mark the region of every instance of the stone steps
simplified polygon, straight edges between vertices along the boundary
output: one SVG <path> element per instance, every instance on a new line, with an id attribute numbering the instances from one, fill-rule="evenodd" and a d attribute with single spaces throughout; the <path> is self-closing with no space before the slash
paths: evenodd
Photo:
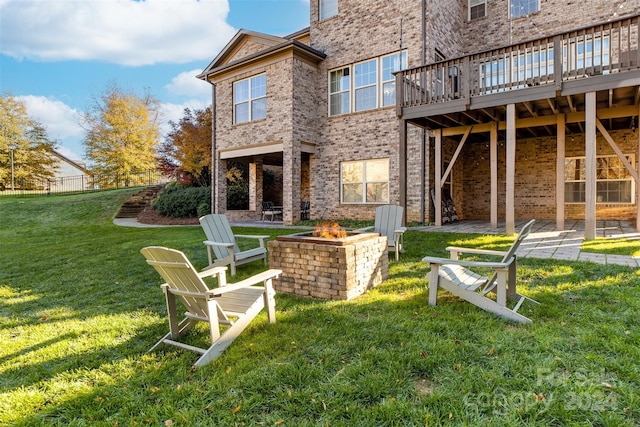
<path id="1" fill-rule="evenodd" d="M 150 206 L 151 202 L 163 188 L 162 184 L 157 186 L 147 187 L 129 198 L 121 207 L 119 211 L 116 215 L 116 218 L 135 218 L 145 209 Z"/>

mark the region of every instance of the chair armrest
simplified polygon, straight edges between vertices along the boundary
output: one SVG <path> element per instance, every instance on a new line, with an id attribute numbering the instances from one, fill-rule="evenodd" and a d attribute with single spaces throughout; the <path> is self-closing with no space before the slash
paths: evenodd
<path id="1" fill-rule="evenodd" d="M 511 258 L 506 262 L 492 262 L 476 261 L 454 260 L 448 258 L 432 257 L 427 256 L 422 259 L 422 261 L 430 264 L 443 265 L 447 264 L 452 265 L 457 265 L 465 267 L 483 267 L 495 269 L 507 269 L 516 257 Z"/>
<path id="2" fill-rule="evenodd" d="M 239 238 L 244 238 L 261 239 L 267 239 L 271 236 L 267 235 L 234 235 L 234 237 Z"/>
<path id="3" fill-rule="evenodd" d="M 217 288 L 209 290 L 208 293 L 217 296 L 240 289 L 252 286 L 257 284 L 279 276 L 282 272 L 282 270 L 276 269 L 271 269 L 258 274 L 257 274 L 239 282 L 231 284 L 229 284 L 224 287 Z"/>
<path id="4" fill-rule="evenodd" d="M 219 246 L 227 248 L 233 248 L 235 244 L 231 243 L 221 243 L 208 240 L 202 242 L 205 243 L 203 244 L 210 246 Z"/>
<path id="5" fill-rule="evenodd" d="M 259 243 L 260 247 L 265 247 L 265 240 L 266 240 L 271 236 L 267 235 L 234 235 L 235 238 L 242 238 L 255 239 L 259 239 Z"/>
<path id="6" fill-rule="evenodd" d="M 394 232 L 397 236 L 398 235 L 402 234 L 407 231 L 407 227 L 399 227 L 398 229 L 394 230 Z"/>
<path id="7" fill-rule="evenodd" d="M 203 271 L 197 273 L 197 274 L 200 278 L 204 278 L 214 276 L 212 275 L 226 274 L 227 267 L 225 266 L 216 266 L 218 267 L 213 267 L 208 269 L 204 269 Z"/>
<path id="8" fill-rule="evenodd" d="M 475 254 L 492 255 L 499 256 L 504 256 L 508 253 L 505 251 L 499 251 L 482 249 L 466 248 L 450 246 L 445 249 L 452 254 L 464 254 L 462 253 Z"/>
<path id="9" fill-rule="evenodd" d="M 367 226 L 369 227 L 360 228 L 353 230 L 356 231 L 360 231 L 364 232 L 365 231 L 369 231 L 374 229 L 374 226 Z"/>

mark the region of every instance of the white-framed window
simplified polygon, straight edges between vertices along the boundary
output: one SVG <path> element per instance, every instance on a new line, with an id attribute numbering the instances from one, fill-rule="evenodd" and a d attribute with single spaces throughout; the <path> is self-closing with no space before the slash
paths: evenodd
<path id="1" fill-rule="evenodd" d="M 396 89 L 394 72 L 402 70 L 407 68 L 407 51 L 401 52 L 381 57 L 381 70 L 382 92 L 382 107 L 386 106 L 395 105 L 396 99 Z"/>
<path id="2" fill-rule="evenodd" d="M 486 16 L 486 0 L 469 0 L 468 8 L 469 12 L 469 20 L 472 20 Z"/>
<path id="3" fill-rule="evenodd" d="M 319 10 L 320 20 L 324 20 L 337 15 L 338 11 L 338 0 L 319 0 Z"/>
<path id="4" fill-rule="evenodd" d="M 354 111 L 360 111 L 377 108 L 377 74 L 378 62 L 376 58 L 375 59 L 360 63 L 354 65 L 354 90 L 355 98 Z"/>
<path id="5" fill-rule="evenodd" d="M 617 155 L 596 156 L 596 203 L 618 203 L 631 204 L 635 203 L 635 182 L 623 163 Z M 573 157 L 565 159 L 565 203 L 585 203 L 586 172 L 585 167 L 585 157 Z M 631 164 L 635 163 L 634 155 L 624 155 Z"/>
<path id="6" fill-rule="evenodd" d="M 346 67 L 340 69 L 331 71 L 329 74 L 329 115 L 336 115 L 345 114 L 350 112 L 350 67 Z"/>
<path id="7" fill-rule="evenodd" d="M 262 119 L 266 117 L 266 74 L 261 74 L 250 78 L 235 82 L 233 86 L 234 122 L 236 124 Z"/>
<path id="8" fill-rule="evenodd" d="M 395 105 L 395 77 L 393 73 L 407 68 L 407 51 L 402 51 L 346 66 L 329 71 L 329 115 L 333 116 L 372 109 L 382 106 Z"/>
<path id="9" fill-rule="evenodd" d="M 368 159 L 370 160 L 341 162 L 341 203 L 346 204 L 381 204 L 389 202 L 389 163 L 388 159 Z"/>
<path id="10" fill-rule="evenodd" d="M 539 0 L 511 0 L 511 17 L 514 18 L 527 15 L 531 13 L 539 11 Z"/>

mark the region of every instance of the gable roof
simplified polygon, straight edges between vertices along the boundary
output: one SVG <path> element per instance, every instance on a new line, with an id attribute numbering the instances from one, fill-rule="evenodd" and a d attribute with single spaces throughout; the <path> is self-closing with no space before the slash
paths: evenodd
<path id="1" fill-rule="evenodd" d="M 307 28 L 285 37 L 280 37 L 253 31 L 243 29 L 239 30 L 223 49 L 205 69 L 196 77 L 203 80 L 207 80 L 207 76 L 213 73 L 245 64 L 257 59 L 291 48 L 313 58 L 318 62 L 324 59 L 326 55 L 297 40 L 307 34 L 309 29 Z M 264 45 L 264 49 L 258 51 L 241 58 L 233 59 L 233 55 L 249 42 Z"/>

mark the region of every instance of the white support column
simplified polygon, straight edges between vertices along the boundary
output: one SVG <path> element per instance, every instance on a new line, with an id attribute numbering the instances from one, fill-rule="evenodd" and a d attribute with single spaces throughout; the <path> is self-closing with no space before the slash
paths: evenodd
<path id="1" fill-rule="evenodd" d="M 596 107 L 596 92 L 590 92 L 585 94 L 585 190 L 585 239 L 595 239 L 596 235 Z"/>
<path id="2" fill-rule="evenodd" d="M 564 114 L 557 114 L 557 134 L 556 185 L 556 230 L 564 230 L 564 226 L 565 212 L 564 208 L 565 204 L 565 155 L 566 149 L 565 145 L 566 141 L 565 116 Z"/>
<path id="3" fill-rule="evenodd" d="M 506 234 L 515 234 L 515 229 L 514 205 L 515 197 L 515 162 L 516 140 L 516 127 L 515 104 L 507 104 L 506 136 L 506 195 L 505 230 Z"/>
<path id="4" fill-rule="evenodd" d="M 442 226 L 442 189 L 441 185 L 442 169 L 442 129 L 437 129 L 435 132 L 435 145 L 434 149 L 435 153 L 435 169 L 434 173 L 435 177 L 435 198 L 434 202 L 435 208 L 435 226 Z"/>
<path id="5" fill-rule="evenodd" d="M 637 180 L 635 184 L 636 184 L 636 207 L 637 211 L 636 218 L 636 230 L 640 233 L 640 180 Z M 636 169 L 640 174 L 640 129 L 637 130 L 638 136 L 638 150 L 636 155 L 637 165 Z M 640 127 L 640 105 L 639 103 L 638 118 L 638 124 Z"/>
<path id="6" fill-rule="evenodd" d="M 490 215 L 491 227 L 495 229 L 498 227 L 498 160 L 497 156 L 498 128 L 498 122 L 495 122 L 491 128 L 490 133 L 490 186 L 491 190 L 490 199 Z"/>

